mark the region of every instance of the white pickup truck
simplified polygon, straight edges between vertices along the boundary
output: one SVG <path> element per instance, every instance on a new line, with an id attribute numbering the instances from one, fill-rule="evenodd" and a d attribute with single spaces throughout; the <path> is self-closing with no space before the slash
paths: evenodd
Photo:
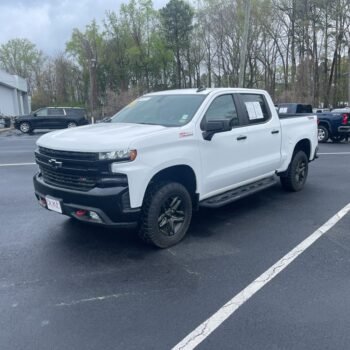
<path id="1" fill-rule="evenodd" d="M 317 157 L 317 117 L 313 115 L 288 115 L 280 118 L 268 93 L 262 90 L 226 88 L 207 89 L 202 88 L 166 91 L 147 94 L 137 99 L 111 118 L 110 122 L 51 132 L 39 138 L 35 154 L 40 170 L 34 177 L 35 195 L 43 207 L 72 217 L 80 221 L 116 227 L 138 227 L 140 238 L 162 249 L 176 244 L 184 237 L 189 228 L 193 211 L 201 206 L 218 207 L 275 184 L 278 175 L 283 187 L 291 192 L 303 189 L 308 173 L 308 164 Z"/>

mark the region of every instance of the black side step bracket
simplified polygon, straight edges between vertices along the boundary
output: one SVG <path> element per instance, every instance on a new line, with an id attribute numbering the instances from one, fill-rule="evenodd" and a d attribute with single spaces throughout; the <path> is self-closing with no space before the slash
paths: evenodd
<path id="1" fill-rule="evenodd" d="M 199 203 L 200 206 L 205 207 L 215 208 L 223 206 L 239 199 L 247 196 L 272 186 L 277 182 L 277 176 L 272 176 L 247 185 L 236 188 L 215 196 L 209 198 L 204 200 Z"/>

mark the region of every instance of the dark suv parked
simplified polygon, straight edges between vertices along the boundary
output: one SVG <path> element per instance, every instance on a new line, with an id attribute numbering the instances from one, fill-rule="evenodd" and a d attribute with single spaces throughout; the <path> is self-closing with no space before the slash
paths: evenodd
<path id="1" fill-rule="evenodd" d="M 14 125 L 16 129 L 18 129 L 24 133 L 28 133 L 36 129 L 58 129 L 74 127 L 89 124 L 86 115 L 86 110 L 82 108 L 64 107 L 47 107 L 45 108 L 41 108 L 29 115 L 17 117 L 15 119 Z"/>

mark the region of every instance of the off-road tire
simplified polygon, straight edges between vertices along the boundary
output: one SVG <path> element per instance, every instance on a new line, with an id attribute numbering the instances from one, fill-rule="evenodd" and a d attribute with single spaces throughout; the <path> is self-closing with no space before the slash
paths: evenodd
<path id="1" fill-rule="evenodd" d="M 181 241 L 187 232 L 191 221 L 192 213 L 192 202 L 190 194 L 182 184 L 174 182 L 164 182 L 157 184 L 151 184 L 146 193 L 142 209 L 139 228 L 139 237 L 145 242 L 153 245 L 159 248 L 167 248 L 176 244 Z M 183 223 L 179 222 L 175 233 L 174 223 L 175 217 L 180 210 L 173 212 L 174 216 L 169 219 L 166 215 L 162 219 L 172 221 L 172 225 L 174 234 L 168 235 L 164 233 L 160 227 L 162 223 L 161 217 L 166 214 L 165 213 L 168 203 L 167 201 L 171 201 L 173 197 L 179 199 L 181 203 L 181 212 L 183 212 Z"/>
<path id="2" fill-rule="evenodd" d="M 304 151 L 300 150 L 295 152 L 292 159 L 290 164 L 287 170 L 284 174 L 281 174 L 280 179 L 282 187 L 286 190 L 292 192 L 296 192 L 302 190 L 305 184 L 307 178 L 308 172 L 308 164 L 309 162 L 307 156 Z"/>
<path id="3" fill-rule="evenodd" d="M 319 125 L 318 128 L 318 142 L 321 143 L 326 143 L 328 140 L 330 136 L 329 130 L 328 130 L 326 126 L 322 125 Z"/>

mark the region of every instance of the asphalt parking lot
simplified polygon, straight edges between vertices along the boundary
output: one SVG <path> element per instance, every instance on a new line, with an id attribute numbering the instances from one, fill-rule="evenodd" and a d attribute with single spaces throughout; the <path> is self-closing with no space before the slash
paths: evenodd
<path id="1" fill-rule="evenodd" d="M 37 169 L 33 155 L 36 140 L 40 135 L 22 135 L 16 132 L 0 133 L 0 349 L 169 349 L 175 346 L 231 299 L 318 229 L 350 202 L 350 143 L 320 145 L 320 158 L 311 164 L 307 185 L 301 193 L 285 193 L 279 185 L 217 210 L 202 209 L 195 216 L 188 235 L 182 243 L 170 249 L 158 250 L 141 244 L 134 231 L 118 231 L 79 224 L 68 218 L 42 209 L 37 203 L 33 194 L 32 177 Z M 348 212 L 323 235 L 244 303 L 199 344 L 200 349 L 350 349 L 350 213 Z"/>

